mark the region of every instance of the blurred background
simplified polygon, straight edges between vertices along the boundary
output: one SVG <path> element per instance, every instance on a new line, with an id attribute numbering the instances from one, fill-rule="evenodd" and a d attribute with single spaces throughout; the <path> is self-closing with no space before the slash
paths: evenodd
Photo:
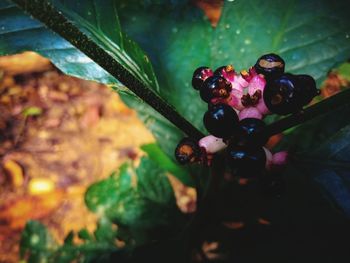
<path id="1" fill-rule="evenodd" d="M 95 226 L 96 216 L 87 210 L 83 199 L 86 188 L 93 182 L 106 177 L 128 158 L 135 159 L 141 154 L 137 146 L 154 141 L 153 137 L 137 117 L 135 112 L 124 105 L 115 92 L 103 85 L 66 76 L 59 72 L 48 60 L 32 52 L 0 58 L 0 230 L 0 262 L 18 262 L 18 248 L 21 232 L 28 219 L 39 220 L 49 227 L 57 240 L 61 240 L 71 230 L 80 230 L 83 226 L 92 231 Z"/>

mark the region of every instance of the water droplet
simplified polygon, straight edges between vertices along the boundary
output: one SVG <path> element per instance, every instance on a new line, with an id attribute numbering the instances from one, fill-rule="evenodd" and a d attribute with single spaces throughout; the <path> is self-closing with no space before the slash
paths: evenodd
<path id="1" fill-rule="evenodd" d="M 134 15 L 132 18 L 132 21 L 136 21 L 136 17 Z"/>
<path id="2" fill-rule="evenodd" d="M 267 32 L 266 30 L 267 34 L 271 34 L 271 30 L 267 30 Z"/>
<path id="3" fill-rule="evenodd" d="M 289 39 L 285 38 L 283 40 L 284 42 L 288 42 L 286 41 Z"/>
<path id="4" fill-rule="evenodd" d="M 350 35 L 348 34 L 346 34 L 345 37 L 345 38 L 349 39 L 347 38 L 350 38 Z"/>
<path id="5" fill-rule="evenodd" d="M 227 29 L 231 28 L 230 27 L 230 24 L 226 24 L 225 27 Z"/>
<path id="6" fill-rule="evenodd" d="M 92 13 L 89 11 L 86 13 L 90 16 Z"/>
<path id="7" fill-rule="evenodd" d="M 241 53 L 244 53 L 245 51 L 244 47 L 243 49 L 242 47 L 240 50 Z"/>
<path id="8" fill-rule="evenodd" d="M 1 30 L 4 30 L 5 28 L 5 26 L 3 26 L 2 25 Z"/>
<path id="9" fill-rule="evenodd" d="M 236 32 L 236 34 L 240 34 L 241 31 L 239 30 L 241 29 L 237 29 Z"/>
<path id="10" fill-rule="evenodd" d="M 185 85 L 187 87 L 189 87 L 189 83 L 186 82 Z"/>
<path id="11" fill-rule="evenodd" d="M 251 40 L 249 39 L 245 39 L 244 42 L 244 44 L 249 45 L 251 44 Z"/>
<path id="12" fill-rule="evenodd" d="M 220 50 L 219 49 L 218 54 L 222 54 L 223 52 L 224 51 Z"/>
<path id="13" fill-rule="evenodd" d="M 226 53 L 224 56 L 225 59 L 228 59 L 229 57 L 228 53 L 227 55 Z"/>
<path id="14" fill-rule="evenodd" d="M 229 2 L 234 2 L 236 0 L 226 0 Z"/>
<path id="15" fill-rule="evenodd" d="M 221 35 L 220 34 L 218 38 L 220 39 L 223 39 L 223 36 Z"/>
<path id="16" fill-rule="evenodd" d="M 179 32 L 178 31 L 178 29 L 179 28 L 176 27 L 172 28 L 172 32 L 175 33 Z"/>

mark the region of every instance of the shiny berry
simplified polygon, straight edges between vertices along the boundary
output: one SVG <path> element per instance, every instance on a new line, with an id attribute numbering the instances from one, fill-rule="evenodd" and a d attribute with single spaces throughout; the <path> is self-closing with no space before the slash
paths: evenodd
<path id="1" fill-rule="evenodd" d="M 262 132 L 266 125 L 262 120 L 254 118 L 245 118 L 239 122 L 238 127 L 235 132 L 231 142 L 235 142 L 238 145 L 262 146 L 266 144 L 268 137 L 263 135 Z"/>
<path id="2" fill-rule="evenodd" d="M 207 78 L 213 75 L 213 74 L 212 70 L 208 67 L 203 66 L 196 69 L 193 74 L 192 81 L 192 85 L 194 89 L 199 90 L 201 89 L 202 85 Z"/>
<path id="3" fill-rule="evenodd" d="M 275 54 L 271 53 L 270 54 L 266 54 L 260 57 L 257 61 L 254 67 L 257 73 L 260 74 L 264 75 L 266 79 L 273 79 L 277 77 L 278 77 L 284 73 L 285 63 L 283 59 L 279 56 Z"/>
<path id="4" fill-rule="evenodd" d="M 266 161 L 266 157 L 265 152 L 262 147 L 255 147 L 241 146 L 234 143 L 230 143 L 227 149 L 227 160 L 228 164 L 231 169 L 233 175 L 246 178 L 250 178 L 259 176 L 264 170 Z"/>
<path id="5" fill-rule="evenodd" d="M 211 76 L 205 80 L 200 90 L 200 95 L 203 100 L 208 103 L 214 98 L 225 98 L 229 97 L 232 87 L 231 83 L 224 78 L 220 76 Z"/>
<path id="6" fill-rule="evenodd" d="M 297 77 L 302 88 L 301 90 L 302 96 L 301 94 L 302 100 L 301 104 L 305 105 L 309 104 L 314 97 L 318 95 L 319 95 L 319 91 L 316 86 L 316 83 L 313 77 L 303 74 L 305 75 L 297 75 Z"/>
<path id="7" fill-rule="evenodd" d="M 175 157 L 177 161 L 181 164 L 185 164 L 192 163 L 199 161 L 201 157 L 201 152 L 202 154 L 200 147 L 197 142 L 189 138 L 183 138 L 177 146 L 175 150 Z"/>
<path id="8" fill-rule="evenodd" d="M 273 80 L 267 82 L 266 86 L 264 90 L 263 96 L 265 104 L 271 112 L 283 115 L 296 112 L 300 110 L 312 100 L 316 96 L 320 93 L 319 92 L 316 87 L 316 82 L 311 76 L 307 75 L 295 75 L 286 73 Z"/>
<path id="9" fill-rule="evenodd" d="M 226 66 L 222 66 L 218 68 L 214 71 L 214 75 L 216 76 L 220 76 L 226 79 L 231 82 L 233 82 L 235 78 L 236 74 L 235 73 L 234 67 L 232 65 L 228 65 Z"/>
<path id="10" fill-rule="evenodd" d="M 265 104 L 270 111 L 277 114 L 284 115 L 296 112 L 301 109 L 304 104 L 305 100 L 302 91 L 302 87 L 298 78 L 294 75 L 286 73 L 275 79 L 271 81 L 268 81 L 264 90 L 263 97 Z"/>
<path id="11" fill-rule="evenodd" d="M 234 132 L 237 127 L 238 123 L 238 116 L 233 108 L 225 104 L 218 104 L 210 107 L 204 115 L 203 119 L 204 125 L 208 131 L 210 133 L 215 136 L 219 138 L 227 138 L 231 136 Z"/>

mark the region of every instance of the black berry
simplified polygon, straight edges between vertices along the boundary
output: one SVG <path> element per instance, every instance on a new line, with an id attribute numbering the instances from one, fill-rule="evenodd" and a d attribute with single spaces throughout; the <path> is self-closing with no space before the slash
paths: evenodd
<path id="1" fill-rule="evenodd" d="M 318 95 L 319 95 L 319 91 L 316 86 L 316 82 L 315 82 L 314 78 L 308 75 L 302 74 L 304 75 L 297 75 L 297 77 L 302 88 L 301 89 L 302 104 L 305 105 L 309 104 L 314 97 Z"/>
<path id="2" fill-rule="evenodd" d="M 213 75 L 213 74 L 212 70 L 208 67 L 203 66 L 196 69 L 193 74 L 192 81 L 192 85 L 194 89 L 199 90 L 201 89 L 202 85 L 207 78 Z"/>
<path id="3" fill-rule="evenodd" d="M 294 75 L 287 73 L 282 75 L 276 79 L 267 82 L 263 94 L 264 101 L 267 107 L 271 112 L 283 115 L 296 112 L 302 108 L 304 100 L 303 95 L 301 91 L 301 86 L 297 77 Z"/>
<path id="4" fill-rule="evenodd" d="M 265 104 L 271 112 L 283 115 L 299 111 L 312 100 L 315 96 L 319 94 L 314 80 L 311 76 L 305 75 L 295 75 L 286 73 L 273 80 L 267 82 L 264 91 L 263 96 Z"/>
<path id="5" fill-rule="evenodd" d="M 271 53 L 270 54 L 266 54 L 260 57 L 257 61 L 254 67 L 257 73 L 259 74 L 263 74 L 267 80 L 276 78 L 283 74 L 284 73 L 285 63 L 283 59 L 279 56 L 275 54 Z"/>
<path id="6" fill-rule="evenodd" d="M 203 100 L 208 103 L 209 103 L 211 99 L 216 98 L 227 98 L 230 94 L 231 89 L 232 91 L 232 87 L 231 83 L 224 78 L 220 76 L 211 76 L 205 80 L 200 90 L 200 95 Z"/>
<path id="7" fill-rule="evenodd" d="M 241 146 L 234 143 L 230 143 L 227 149 L 227 161 L 232 171 L 233 175 L 246 178 L 250 178 L 259 176 L 264 170 L 266 161 L 266 156 L 265 152 L 262 147 L 253 147 Z"/>
<path id="8" fill-rule="evenodd" d="M 176 148 L 175 151 L 175 157 L 177 161 L 181 164 L 185 164 L 192 163 L 199 161 L 201 156 L 201 150 L 197 142 L 189 138 L 183 138 L 179 143 Z"/>
<path id="9" fill-rule="evenodd" d="M 220 76 L 230 81 L 233 81 L 235 77 L 235 71 L 233 66 L 232 65 L 228 65 L 226 66 L 222 66 L 218 68 L 214 71 L 214 75 L 216 76 Z"/>
<path id="10" fill-rule="evenodd" d="M 263 129 L 264 129 L 266 125 L 262 120 L 254 118 L 245 118 L 239 122 L 237 129 L 234 134 L 231 141 L 236 143 L 238 145 L 262 146 L 266 144 L 268 137 L 263 135 Z"/>
<path id="11" fill-rule="evenodd" d="M 222 138 L 227 138 L 231 136 L 237 128 L 238 122 L 238 117 L 234 109 L 229 106 L 225 104 L 218 104 L 210 107 L 204 115 L 203 120 L 205 126 L 209 133 L 217 137 Z"/>

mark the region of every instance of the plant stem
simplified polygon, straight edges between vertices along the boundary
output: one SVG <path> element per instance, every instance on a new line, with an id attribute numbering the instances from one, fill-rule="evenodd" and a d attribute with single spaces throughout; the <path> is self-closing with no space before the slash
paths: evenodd
<path id="1" fill-rule="evenodd" d="M 145 85 L 128 71 L 107 52 L 84 33 L 51 5 L 48 1 L 38 0 L 11 0 L 28 13 L 45 24 L 49 28 L 67 40 L 113 76 L 134 93 L 166 118 L 186 134 L 191 137 L 198 140 L 205 136 L 189 122 L 177 112 L 174 109 L 171 105 L 164 100 L 149 87 Z"/>
<path id="2" fill-rule="evenodd" d="M 294 114 L 282 119 L 275 122 L 267 126 L 264 131 L 263 134 L 269 137 L 276 134 L 280 133 L 288 129 L 305 122 L 323 114 L 328 113 L 335 110 L 340 107 L 350 102 L 350 89 L 347 89 L 333 96 L 313 105 L 298 113 Z M 336 116 L 333 117 L 336 118 Z"/>

